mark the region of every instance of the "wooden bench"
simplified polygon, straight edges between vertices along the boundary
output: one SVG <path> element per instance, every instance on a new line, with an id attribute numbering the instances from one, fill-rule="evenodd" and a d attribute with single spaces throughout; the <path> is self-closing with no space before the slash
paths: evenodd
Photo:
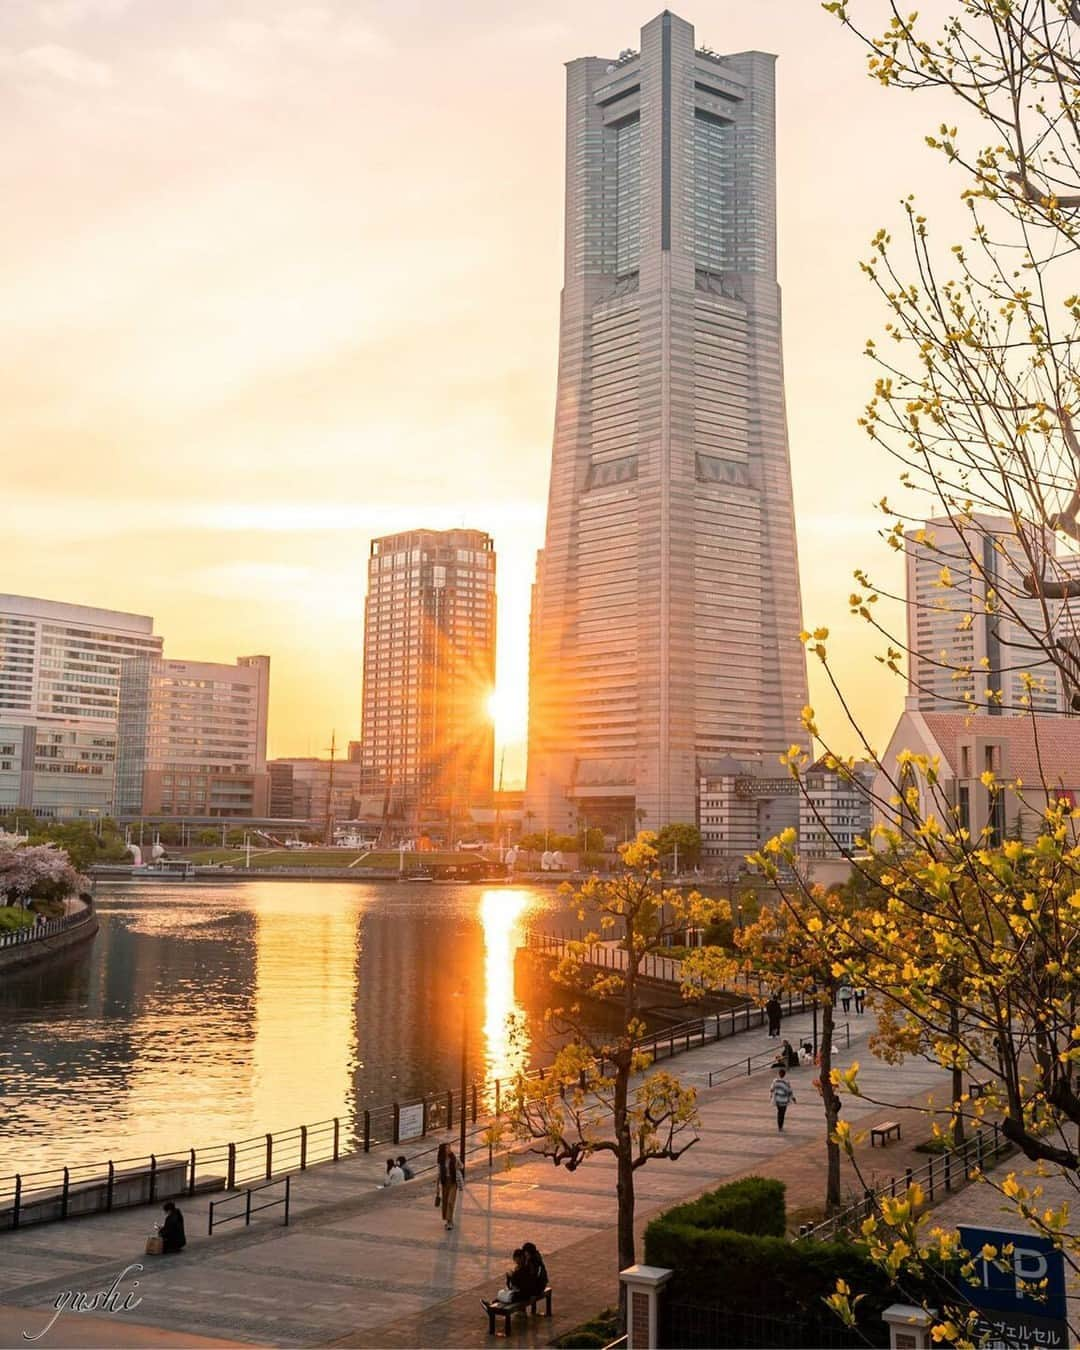
<path id="1" fill-rule="evenodd" d="M 504 1335 L 509 1337 L 511 1319 L 515 1313 L 527 1311 L 536 1316 L 537 1306 L 542 1300 L 545 1304 L 545 1317 L 552 1318 L 552 1287 L 548 1284 L 543 1292 L 508 1303 L 502 1303 L 496 1300 L 480 1300 L 487 1313 L 489 1324 L 489 1335 L 496 1336 L 496 1318 L 501 1316 L 504 1320 Z"/>
<path id="2" fill-rule="evenodd" d="M 899 1122 L 893 1121 L 887 1121 L 871 1128 L 871 1147 L 873 1148 L 879 1139 L 882 1147 L 886 1146 L 890 1136 L 894 1134 L 899 1142 L 901 1135 L 901 1127 Z"/>

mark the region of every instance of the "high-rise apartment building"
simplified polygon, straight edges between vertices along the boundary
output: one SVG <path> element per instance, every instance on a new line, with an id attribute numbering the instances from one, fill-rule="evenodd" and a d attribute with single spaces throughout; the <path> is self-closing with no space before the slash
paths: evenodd
<path id="1" fill-rule="evenodd" d="M 472 800 L 491 791 L 494 768 L 494 730 L 488 704 L 495 680 L 496 601 L 495 596 L 496 557 L 491 537 L 480 530 L 410 531 L 374 540 L 370 550 L 364 638 L 364 675 L 360 758 L 370 790 L 383 793 L 389 810 L 417 825 L 423 812 L 460 818 Z"/>
<path id="2" fill-rule="evenodd" d="M 699 784 L 726 758 L 774 767 L 776 753 L 797 740 L 807 690 L 784 396 L 776 241 L 774 57 L 755 51 L 723 56 L 696 46 L 692 26 L 666 10 L 642 29 L 640 51 L 574 60 L 567 67 L 565 262 L 557 397 L 546 540 L 535 593 L 527 805 L 539 825 L 567 829 L 576 819 L 653 827 L 697 818 Z"/>
<path id="3" fill-rule="evenodd" d="M 0 594 L 0 812 L 22 806 L 42 818 L 98 817 L 113 810 L 117 743 L 117 714 L 121 664 L 132 658 L 160 653 L 163 639 L 154 635 L 151 617 L 27 597 Z"/>
<path id="4" fill-rule="evenodd" d="M 1054 640 L 1060 621 L 1060 602 L 1044 611 L 1041 600 L 1024 595 L 1023 579 L 1032 567 L 1012 519 L 976 514 L 970 526 L 947 518 L 929 520 L 923 528 L 906 535 L 907 628 L 909 656 L 909 708 L 921 711 L 979 710 L 994 715 L 1058 711 L 1062 705 L 1062 684 L 1057 667 L 1047 658 L 1045 648 Z M 1034 542 L 1038 556 L 1052 557 L 1053 543 L 1044 531 Z"/>
<path id="5" fill-rule="evenodd" d="M 176 817 L 196 820 L 267 817 L 269 786 L 266 751 L 270 657 L 266 656 L 239 657 L 235 665 L 144 657 L 124 663 L 120 684 L 116 814 L 132 817 Z"/>

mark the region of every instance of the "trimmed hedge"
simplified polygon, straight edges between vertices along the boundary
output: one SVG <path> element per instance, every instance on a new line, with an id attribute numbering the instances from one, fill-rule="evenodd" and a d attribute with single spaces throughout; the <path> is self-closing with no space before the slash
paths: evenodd
<path id="1" fill-rule="evenodd" d="M 839 1277 L 865 1296 L 858 1313 L 861 1325 L 873 1320 L 897 1297 L 884 1273 L 851 1243 L 788 1242 L 785 1237 L 786 1221 L 783 1183 L 755 1176 L 722 1187 L 696 1201 L 673 1208 L 650 1223 L 645 1232 L 645 1263 L 674 1271 L 665 1295 L 678 1303 L 706 1304 L 719 1303 L 730 1313 L 758 1313 L 766 1308 L 826 1315 L 821 1300 L 833 1292 Z"/>
<path id="2" fill-rule="evenodd" d="M 750 1176 L 721 1187 L 695 1200 L 669 1210 L 656 1222 L 706 1230 L 723 1229 L 759 1236 L 783 1237 L 786 1231 L 785 1184 L 778 1179 Z"/>

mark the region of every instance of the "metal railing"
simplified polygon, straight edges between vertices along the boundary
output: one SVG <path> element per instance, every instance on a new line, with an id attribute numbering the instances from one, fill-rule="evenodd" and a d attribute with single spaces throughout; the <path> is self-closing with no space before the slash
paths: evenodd
<path id="1" fill-rule="evenodd" d="M 254 1182 L 268 1182 L 319 1163 L 330 1162 L 388 1145 L 399 1146 L 453 1131 L 463 1109 L 478 1135 L 488 1128 L 478 1124 L 484 1117 L 501 1118 L 512 1082 L 486 1079 L 469 1083 L 462 1103 L 460 1088 L 425 1094 L 420 1098 L 363 1109 L 354 1117 L 336 1117 L 229 1142 L 179 1149 L 0 1176 L 0 1230 L 36 1220 L 27 1211 L 55 1198 L 60 1201 L 50 1218 L 65 1218 L 88 1209 L 74 1202 L 80 1191 L 94 1186 L 101 1189 L 96 1213 L 166 1198 L 156 1180 L 165 1159 L 185 1165 L 184 1189 L 170 1193 L 193 1195 L 201 1191 L 234 1190 Z M 638 1038 L 633 1046 L 658 1061 L 719 1041 L 765 1023 L 765 1010 L 748 1000 L 728 1010 L 681 1022 Z M 148 1197 L 134 1198 L 118 1182 L 144 1172 L 149 1180 Z M 402 1122 L 407 1107 L 420 1107 L 420 1130 L 403 1134 Z M 551 1071 L 542 1065 L 521 1076 L 544 1082 Z M 787 1013 L 806 1009 L 805 999 L 787 997 Z M 433 1158 L 419 1170 L 433 1166 L 437 1142 L 412 1158 Z M 602 1074 L 607 1062 L 597 1065 Z"/>
<path id="2" fill-rule="evenodd" d="M 245 1227 L 250 1225 L 252 1215 L 262 1211 L 280 1206 L 284 1206 L 283 1226 L 289 1226 L 291 1183 L 291 1177 L 286 1175 L 284 1179 L 284 1195 L 257 1205 L 252 1206 L 252 1196 L 281 1185 L 281 1180 L 266 1182 L 257 1186 L 245 1188 L 241 1193 L 209 1203 L 208 1236 L 212 1235 L 215 1227 L 242 1220 Z M 239 1212 L 219 1217 L 219 1212 L 224 1206 L 244 1200 L 244 1208 Z"/>
<path id="3" fill-rule="evenodd" d="M 627 968 L 627 951 L 616 939 L 586 944 L 582 963 L 599 969 L 619 972 Z M 642 957 L 638 969 L 638 975 L 661 982 L 681 985 L 685 981 L 682 959 L 651 953 Z M 709 992 L 726 993 L 746 999 L 764 998 L 767 984 L 763 976 L 741 971 L 732 982 L 724 981 L 710 986 Z M 524 946 L 532 950 L 557 954 L 563 954 L 571 944 L 584 944 L 584 930 L 580 930 L 578 938 L 558 936 L 527 930 Z"/>
<path id="4" fill-rule="evenodd" d="M 830 1240 L 857 1227 L 874 1213 L 879 1201 L 886 1196 L 896 1198 L 898 1189 L 903 1195 L 914 1182 L 924 1185 L 928 1201 L 933 1203 L 939 1194 L 948 1193 L 968 1183 L 989 1162 L 993 1162 L 1012 1149 L 996 1121 L 988 1128 L 981 1127 L 961 1144 L 938 1155 L 931 1155 L 927 1164 L 917 1169 L 906 1168 L 901 1178 L 892 1177 L 888 1184 L 866 1189 L 861 1199 L 817 1225 L 801 1225 L 798 1240 Z"/>
<path id="5" fill-rule="evenodd" d="M 709 1071 L 708 1082 L 709 1087 L 737 1077 L 750 1076 L 756 1069 L 776 1067 L 775 1062 L 778 1049 L 770 1049 L 755 1055 L 738 1060 Z M 846 1040 L 846 1048 L 850 1048 L 851 1040 L 850 1024 L 846 1023 L 839 1027 L 833 1027 L 834 1034 L 844 1033 Z M 805 1012 L 805 999 L 801 1010 Z M 817 1067 L 812 1065 L 799 1067 Z"/>
<path id="6" fill-rule="evenodd" d="M 0 950 L 23 945 L 53 936 L 89 921 L 93 915 L 93 907 L 87 906 L 77 912 L 58 918 L 35 923 L 0 935 Z"/>

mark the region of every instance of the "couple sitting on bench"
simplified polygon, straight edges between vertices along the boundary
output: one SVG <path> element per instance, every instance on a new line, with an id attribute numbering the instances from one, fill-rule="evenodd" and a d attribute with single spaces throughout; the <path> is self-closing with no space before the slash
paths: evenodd
<path id="1" fill-rule="evenodd" d="M 507 1272 L 505 1286 L 498 1291 L 494 1300 L 481 1300 L 488 1314 L 490 1331 L 494 1332 L 495 1316 L 502 1314 L 508 1326 L 511 1313 L 530 1305 L 534 1308 L 539 1299 L 546 1298 L 548 1315 L 550 1315 L 550 1292 L 546 1267 L 541 1255 L 533 1243 L 527 1242 L 512 1253 L 513 1268 Z"/>

